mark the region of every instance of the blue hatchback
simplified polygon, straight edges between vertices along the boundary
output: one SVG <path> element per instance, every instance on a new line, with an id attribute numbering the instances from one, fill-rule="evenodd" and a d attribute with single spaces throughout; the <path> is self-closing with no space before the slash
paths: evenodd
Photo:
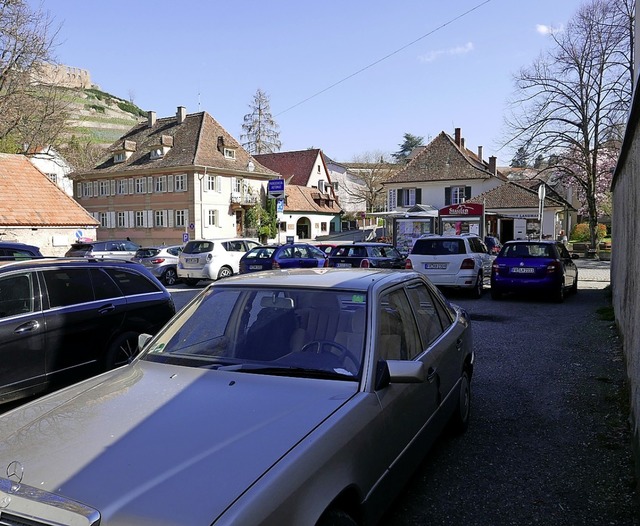
<path id="1" fill-rule="evenodd" d="M 253 248 L 244 254 L 239 263 L 239 270 L 240 274 L 252 272 L 284 268 L 315 268 L 327 266 L 327 256 L 319 249 L 315 246 L 303 243 L 294 243 L 295 244 L 261 246 Z"/>
<path id="2" fill-rule="evenodd" d="M 549 295 L 554 301 L 563 302 L 566 292 L 576 292 L 578 283 L 578 270 L 567 249 L 561 242 L 549 240 L 539 241 L 512 241 L 505 243 L 500 252 L 493 262 L 491 276 L 491 295 L 493 299 L 500 299 L 503 294 L 513 292 L 538 292 Z"/>

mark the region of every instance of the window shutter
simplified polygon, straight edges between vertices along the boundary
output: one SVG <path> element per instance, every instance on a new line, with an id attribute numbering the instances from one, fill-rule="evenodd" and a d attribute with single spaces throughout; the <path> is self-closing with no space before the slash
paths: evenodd
<path id="1" fill-rule="evenodd" d="M 135 179 L 131 178 L 129 180 L 129 195 L 134 194 L 135 188 L 134 184 L 134 180 Z"/>
<path id="2" fill-rule="evenodd" d="M 216 175 L 215 185 L 216 191 L 219 193 L 223 192 L 222 191 L 222 177 L 218 175 L 217 177 Z"/>
<path id="3" fill-rule="evenodd" d="M 168 180 L 167 191 L 169 192 L 173 192 L 174 190 L 174 179 L 173 175 L 168 175 Z"/>
<path id="4" fill-rule="evenodd" d="M 110 186 L 111 194 L 109 195 L 115 196 L 116 194 L 116 182 L 115 180 L 111 180 L 110 182 Z"/>
<path id="5" fill-rule="evenodd" d="M 144 225 L 148 228 L 153 228 L 154 225 L 153 220 L 153 210 L 147 210 L 145 211 L 146 225 Z"/>
<path id="6" fill-rule="evenodd" d="M 206 174 L 202 181 L 203 188 L 204 192 L 208 192 L 209 190 L 209 180 L 211 176 L 207 175 Z"/>
<path id="7" fill-rule="evenodd" d="M 218 215 L 219 211 L 218 210 L 214 210 L 214 226 L 219 226 L 219 222 Z"/>
<path id="8" fill-rule="evenodd" d="M 107 217 L 107 224 L 109 228 L 115 228 L 116 226 L 115 215 L 115 211 L 109 211 Z"/>
<path id="9" fill-rule="evenodd" d="M 167 224 L 168 228 L 173 228 L 174 226 L 174 210 L 167 210 L 166 213 L 167 217 L 167 221 L 166 226 Z"/>
<path id="10" fill-rule="evenodd" d="M 413 188 L 411 189 L 409 189 L 408 196 L 408 200 L 409 200 L 407 204 L 408 206 L 412 206 L 416 204 L 416 196 L 415 189 Z"/>
<path id="11" fill-rule="evenodd" d="M 189 179 L 187 174 L 185 174 L 184 177 L 184 184 L 182 190 L 183 191 L 187 191 L 188 187 L 188 179 Z"/>
<path id="12" fill-rule="evenodd" d="M 468 186 L 466 186 L 464 190 L 465 196 L 465 201 L 471 199 L 471 195 L 472 187 Z"/>
<path id="13" fill-rule="evenodd" d="M 186 230 L 189 226 L 189 211 L 190 210 L 186 209 L 184 211 L 185 228 Z"/>
<path id="14" fill-rule="evenodd" d="M 98 197 L 99 195 L 99 186 L 98 181 L 94 181 L 93 184 L 93 195 L 94 197 Z"/>
<path id="15" fill-rule="evenodd" d="M 80 183 L 79 182 L 76 186 L 76 199 L 79 199 L 83 197 L 82 194 L 82 184 Z"/>
<path id="16" fill-rule="evenodd" d="M 451 187 L 446 187 L 445 190 L 445 205 L 447 206 L 451 204 Z"/>
<path id="17" fill-rule="evenodd" d="M 151 176 L 147 178 L 147 193 L 152 193 L 154 189 L 153 188 L 153 177 Z"/>
<path id="18" fill-rule="evenodd" d="M 135 226 L 135 211 L 127 211 L 126 216 L 126 224 L 128 228 L 134 228 Z"/>
<path id="19" fill-rule="evenodd" d="M 415 193 L 415 200 L 416 204 L 422 204 L 421 188 L 416 188 Z"/>

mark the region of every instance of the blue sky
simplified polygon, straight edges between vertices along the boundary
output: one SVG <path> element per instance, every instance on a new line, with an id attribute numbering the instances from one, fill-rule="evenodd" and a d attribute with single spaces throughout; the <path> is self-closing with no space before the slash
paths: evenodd
<path id="1" fill-rule="evenodd" d="M 485 161 L 491 154 L 497 156 L 499 165 L 509 164 L 514 151 L 500 148 L 505 133 L 504 116 L 508 99 L 513 93 L 513 76 L 521 67 L 528 66 L 551 43 L 542 28 L 563 26 L 582 4 L 582 0 L 462 0 L 444 2 L 439 0 L 325 0 L 321 2 L 240 0 L 229 2 L 193 0 L 123 1 L 29 0 L 32 6 L 47 11 L 60 27 L 56 57 L 60 63 L 90 70 L 92 81 L 109 93 L 132 101 L 145 110 L 155 110 L 159 118 L 174 115 L 178 105 L 186 106 L 188 113 L 205 110 L 239 141 L 243 119 L 258 87 L 269 94 L 272 112 L 279 125 L 283 151 L 319 148 L 336 161 L 347 162 L 368 152 L 394 153 L 407 133 L 424 137 L 426 143 L 442 131 L 452 134 L 458 126 L 470 150 L 483 145 Z"/>

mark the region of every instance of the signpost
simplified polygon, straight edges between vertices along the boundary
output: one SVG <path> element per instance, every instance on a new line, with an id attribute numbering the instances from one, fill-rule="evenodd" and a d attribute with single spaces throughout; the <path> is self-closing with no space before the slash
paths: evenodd
<path id="1" fill-rule="evenodd" d="M 285 184 L 284 179 L 274 179 L 268 181 L 268 187 L 267 185 L 268 195 L 269 198 L 279 199 L 283 199 L 285 196 Z"/>

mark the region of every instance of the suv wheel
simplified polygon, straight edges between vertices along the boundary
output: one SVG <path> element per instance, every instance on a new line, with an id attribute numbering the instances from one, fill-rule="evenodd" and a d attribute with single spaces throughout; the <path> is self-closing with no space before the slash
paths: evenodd
<path id="1" fill-rule="evenodd" d="M 130 363 L 137 353 L 138 341 L 138 332 L 129 331 L 119 335 L 114 339 L 109 348 L 105 357 L 105 368 L 108 370 Z"/>
<path id="2" fill-rule="evenodd" d="M 479 273 L 477 277 L 476 282 L 472 290 L 471 289 L 471 294 L 473 298 L 478 299 L 482 296 L 483 288 L 483 278 L 482 273 Z"/>

